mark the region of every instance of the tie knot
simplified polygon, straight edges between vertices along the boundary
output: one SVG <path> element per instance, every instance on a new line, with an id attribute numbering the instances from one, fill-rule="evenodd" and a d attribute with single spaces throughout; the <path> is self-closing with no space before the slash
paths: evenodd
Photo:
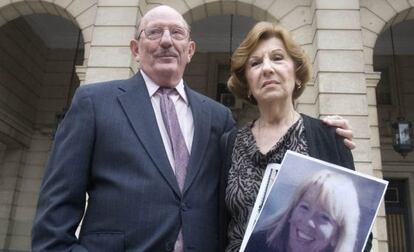
<path id="1" fill-rule="evenodd" d="M 157 92 L 162 95 L 167 95 L 167 96 L 171 94 L 175 91 L 175 88 L 170 88 L 160 87 Z"/>

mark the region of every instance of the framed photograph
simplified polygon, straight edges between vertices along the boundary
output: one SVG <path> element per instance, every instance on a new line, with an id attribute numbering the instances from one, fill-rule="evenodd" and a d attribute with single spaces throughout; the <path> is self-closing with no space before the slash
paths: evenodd
<path id="1" fill-rule="evenodd" d="M 331 251 L 340 251 L 359 252 L 363 250 L 378 211 L 379 206 L 384 196 L 388 183 L 387 181 L 313 158 L 288 150 L 282 162 L 269 192 L 264 194 L 264 198 L 259 196 L 255 202 L 259 207 L 260 201 L 264 201 L 263 205 L 259 211 L 253 211 L 250 217 L 250 231 L 246 232 L 240 251 L 252 252 L 259 251 L 263 252 L 302 251 L 322 252 Z"/>

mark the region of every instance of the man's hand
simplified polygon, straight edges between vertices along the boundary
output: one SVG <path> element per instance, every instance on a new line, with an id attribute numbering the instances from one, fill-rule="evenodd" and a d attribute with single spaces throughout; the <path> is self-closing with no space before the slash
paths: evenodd
<path id="1" fill-rule="evenodd" d="M 348 148 L 352 150 L 356 147 L 355 143 L 352 140 L 353 136 L 353 132 L 351 128 L 350 127 L 348 120 L 345 119 L 340 116 L 336 115 L 331 115 L 333 116 L 327 116 L 322 119 L 322 121 L 330 126 L 337 127 L 336 132 L 339 135 L 345 138 L 344 143 Z"/>

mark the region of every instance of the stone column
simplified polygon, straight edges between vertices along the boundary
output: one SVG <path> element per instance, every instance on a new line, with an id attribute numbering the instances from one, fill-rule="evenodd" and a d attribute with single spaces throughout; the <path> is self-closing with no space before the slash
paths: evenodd
<path id="1" fill-rule="evenodd" d="M 84 84 L 85 82 L 86 73 L 87 67 L 83 65 L 78 65 L 74 67 L 76 68 L 76 73 L 79 79 L 80 85 Z"/>
<path id="2" fill-rule="evenodd" d="M 85 83 L 89 83 L 108 80 L 129 78 L 133 73 L 131 65 L 132 59 L 131 53 L 129 47 L 129 43 L 134 35 L 136 22 L 139 14 L 138 8 L 139 0 L 99 0 L 96 18 L 92 35 L 90 52 L 85 79 Z"/>
<path id="3" fill-rule="evenodd" d="M 374 172 L 374 158 L 376 166 L 378 161 L 375 157 L 380 154 L 374 151 L 375 147 L 379 151 L 378 134 L 377 123 L 370 124 L 370 109 L 368 100 L 372 95 L 373 86 L 367 88 L 364 67 L 364 58 L 360 18 L 360 8 L 358 0 L 340 0 L 336 1 L 324 0 L 315 0 L 313 4 L 315 15 L 315 38 L 314 42 L 315 54 L 314 66 L 315 86 L 317 90 L 316 106 L 320 116 L 338 114 L 349 120 L 354 133 L 354 141 L 357 145 L 353 152 L 356 169 L 366 174 L 382 177 L 378 172 Z M 373 229 L 374 237 L 372 251 L 386 251 L 386 233 L 385 218 L 385 211 L 382 210 Z"/>
<path id="4" fill-rule="evenodd" d="M 16 202 L 18 193 L 17 189 L 21 182 L 19 177 L 22 165 L 22 160 L 25 154 L 23 149 L 8 146 L 4 153 L 3 161 L 0 165 L 1 166 L 0 173 L 0 192 L 2 196 L 0 203 L 0 248 L 13 249 L 17 249 L 14 242 L 17 238 L 14 234 L 14 217 L 16 210 L 15 202 Z M 21 243 L 24 243 L 23 247 L 27 249 L 29 240 L 20 240 Z"/>
<path id="5" fill-rule="evenodd" d="M 8 231 L 9 221 L 9 209 L 12 202 L 12 198 L 13 192 L 11 191 L 6 190 L 0 187 L 0 196 L 1 194 L 0 201 L 0 248 L 4 248 L 6 240 L 6 236 Z M 2 175 L 0 176 L 3 176 L 3 169 L 4 171 L 3 164 L 3 158 L 7 148 L 7 145 L 6 145 L 1 142 L 0 143 L 0 170 Z"/>
<path id="6" fill-rule="evenodd" d="M 376 98 L 376 93 L 375 89 L 381 77 L 381 73 L 377 72 L 371 72 L 369 73 L 365 73 L 366 86 L 367 90 L 368 114 L 369 125 L 370 133 L 371 157 L 372 163 L 372 171 L 374 176 L 381 178 L 383 177 L 382 162 L 380 144 L 380 139 L 378 117 Z M 376 238 L 378 243 L 378 251 L 388 251 L 386 220 L 385 206 L 383 201 L 380 207 L 376 221 L 376 224 L 373 229 L 374 234 L 376 234 Z"/>

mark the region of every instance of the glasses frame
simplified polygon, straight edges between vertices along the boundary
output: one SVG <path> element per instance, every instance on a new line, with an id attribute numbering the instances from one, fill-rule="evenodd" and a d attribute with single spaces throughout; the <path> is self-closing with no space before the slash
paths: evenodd
<path id="1" fill-rule="evenodd" d="M 142 29 L 139 33 L 137 37 L 137 39 L 138 41 L 141 37 L 142 33 L 144 33 L 146 38 L 153 41 L 158 40 L 162 38 L 165 32 L 165 30 L 168 30 L 171 38 L 177 41 L 183 41 L 190 38 L 190 31 L 188 28 L 180 26 L 170 26 L 172 27 L 167 26 L 161 27 L 163 26 L 155 26 L 153 27 L 146 27 Z M 146 29 L 150 29 L 148 28 L 162 28 L 163 31 L 159 38 L 152 38 L 148 37 L 146 30 Z M 185 37 L 181 39 L 178 39 L 174 37 L 173 33 L 171 33 L 171 29 L 173 29 L 174 28 L 180 28 L 186 31 L 187 33 Z"/>

